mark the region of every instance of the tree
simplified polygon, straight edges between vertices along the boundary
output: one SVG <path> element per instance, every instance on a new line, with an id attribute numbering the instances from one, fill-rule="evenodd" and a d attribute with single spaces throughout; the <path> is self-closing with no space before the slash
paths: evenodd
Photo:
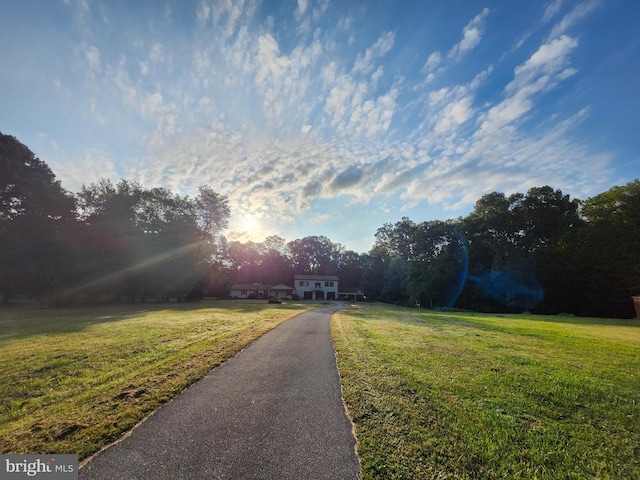
<path id="1" fill-rule="evenodd" d="M 565 195 L 559 190 L 554 190 L 548 186 L 530 188 L 525 196 L 518 194 L 510 196 L 510 209 L 513 213 L 515 223 L 520 229 L 518 242 L 525 251 L 535 252 L 542 248 L 555 245 L 566 232 L 581 221 L 578 213 L 579 201 L 570 199 L 570 195 Z"/>
<path id="2" fill-rule="evenodd" d="M 415 251 L 419 253 L 409 261 L 407 276 L 407 289 L 411 302 L 418 302 L 422 305 L 430 307 L 451 307 L 456 300 L 465 279 L 467 264 L 467 255 L 465 242 L 459 231 L 459 222 L 453 221 L 444 222 L 438 221 L 431 221 L 418 224 L 415 230 Z"/>
<path id="3" fill-rule="evenodd" d="M 7 303 L 14 292 L 40 296 L 52 290 L 62 288 L 66 282 L 65 264 L 70 262 L 70 251 L 66 248 L 65 243 L 75 217 L 75 200 L 61 185 L 47 164 L 14 137 L 0 133 L 0 245 L 0 290 L 3 294 L 3 302 Z"/>
<path id="4" fill-rule="evenodd" d="M 287 253 L 287 244 L 286 240 L 278 236 L 275 235 L 267 237 L 258 247 L 262 258 L 261 264 L 262 276 L 261 276 L 263 283 L 272 285 L 279 284 L 290 284 L 293 276 L 292 262 Z"/>
<path id="5" fill-rule="evenodd" d="M 388 250 L 384 246 L 378 245 L 372 248 L 369 252 L 363 256 L 364 265 L 361 283 L 361 287 L 366 296 L 374 300 L 381 300 L 384 287 L 384 281 L 391 262 L 391 257 Z"/>
<path id="6" fill-rule="evenodd" d="M 197 220 L 197 224 L 200 230 L 203 249 L 200 254 L 206 257 L 208 261 L 213 261 L 220 249 L 219 241 L 221 232 L 227 227 L 230 214 L 230 210 L 227 196 L 219 194 L 213 191 L 211 186 L 200 186 L 198 195 L 195 200 L 195 212 Z"/>
<path id="7" fill-rule="evenodd" d="M 336 273 L 338 260 L 340 254 L 343 249 L 341 245 L 335 244 L 325 236 L 309 236 L 289 242 L 288 247 L 291 255 L 294 271 L 300 273 L 319 274 L 323 274 L 327 275 Z"/>
<path id="8" fill-rule="evenodd" d="M 87 262 L 88 270 L 84 275 L 91 279 L 88 283 L 98 287 L 102 292 L 117 295 L 126 295 L 131 300 L 137 297 L 144 301 L 149 294 L 166 298 L 169 294 L 196 293 L 211 283 L 211 267 L 215 262 L 214 254 L 217 247 L 217 235 L 226 224 L 229 212 L 226 197 L 218 195 L 208 187 L 200 187 L 199 196 L 193 199 L 175 194 L 164 188 L 145 189 L 138 183 L 122 180 L 116 185 L 107 180 L 102 180 L 98 183 L 85 186 L 79 194 L 79 201 L 83 220 L 86 226 L 87 256 L 92 260 Z"/>
<path id="9" fill-rule="evenodd" d="M 394 224 L 386 223 L 378 229 L 375 235 L 376 240 L 375 245 L 385 248 L 392 256 L 398 256 L 407 261 L 415 254 L 414 249 L 414 236 L 416 228 L 416 224 L 407 217 L 402 217 L 402 219 Z"/>
<path id="10" fill-rule="evenodd" d="M 75 218 L 75 200 L 62 186 L 46 163 L 35 156 L 33 152 L 13 136 L 5 135 L 0 132 L 0 220 L 10 220 L 24 216 L 57 220 L 62 219 L 69 220 Z"/>
<path id="11" fill-rule="evenodd" d="M 244 283 L 263 282 L 262 275 L 260 269 L 262 262 L 262 256 L 259 250 L 259 246 L 254 242 L 249 241 L 244 243 L 237 241 L 233 241 L 228 243 L 227 253 L 231 278 L 234 283 Z"/>
<path id="12" fill-rule="evenodd" d="M 637 179 L 622 186 L 615 186 L 608 190 L 585 201 L 580 211 L 586 222 L 586 227 L 582 231 L 582 238 L 577 240 L 572 247 L 573 254 L 584 267 L 581 272 L 577 272 L 580 287 L 584 293 L 582 297 L 581 311 L 592 315 L 622 317 L 631 317 L 635 315 L 630 298 L 640 293 L 640 180 Z"/>
<path id="13" fill-rule="evenodd" d="M 337 269 L 337 274 L 340 279 L 340 283 L 341 287 L 350 288 L 357 288 L 361 287 L 361 282 L 365 264 L 363 256 L 352 250 L 348 250 L 341 253 L 339 257 Z"/>

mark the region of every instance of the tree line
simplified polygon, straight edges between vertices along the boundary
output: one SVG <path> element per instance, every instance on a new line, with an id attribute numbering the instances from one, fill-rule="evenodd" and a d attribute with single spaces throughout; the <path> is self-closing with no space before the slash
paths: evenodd
<path id="1" fill-rule="evenodd" d="M 121 180 L 117 185 L 106 179 L 86 186 L 75 196 L 64 190 L 49 167 L 14 137 L 0 134 L 0 277 L 0 290 L 4 304 L 17 295 L 24 295 L 54 303 L 87 302 L 123 298 L 143 301 L 153 298 L 167 298 L 171 295 L 196 295 L 212 282 L 212 267 L 217 260 L 220 234 L 226 226 L 230 212 L 227 198 L 206 186 L 201 187 L 196 197 L 181 196 L 163 188 L 146 189 L 136 182 Z"/>
<path id="2" fill-rule="evenodd" d="M 636 316 L 631 297 L 640 294 L 640 179 L 621 186 L 617 186 L 584 201 L 574 199 L 548 186 L 531 188 L 526 194 L 518 193 L 508 196 L 499 192 L 486 194 L 476 202 L 474 210 L 467 216 L 453 220 L 416 223 L 405 217 L 394 224 L 386 224 L 377 231 L 375 245 L 368 255 L 368 267 L 363 276 L 363 287 L 369 295 L 384 301 L 403 304 L 415 303 L 425 307 L 440 308 L 453 307 L 478 311 L 513 312 L 529 311 L 547 314 L 567 313 L 576 315 L 626 318 Z"/>
<path id="3" fill-rule="evenodd" d="M 0 134 L 0 292 L 4 303 L 21 295 L 56 304 L 80 302 L 166 300 L 170 298 L 195 299 L 203 295 L 226 296 L 232 283 L 290 284 L 294 273 L 338 274 L 341 287 L 360 288 L 369 299 L 422 308 L 454 308 L 500 312 L 528 311 L 611 317 L 632 317 L 634 312 L 630 297 L 640 293 L 640 180 L 634 180 L 581 202 L 545 185 L 508 196 L 497 191 L 481 197 L 469 215 L 454 220 L 415 222 L 406 217 L 378 228 L 372 249 L 364 254 L 352 251 L 322 235 L 288 241 L 276 235 L 259 242 L 228 241 L 222 234 L 231 215 L 227 197 L 203 185 L 195 197 L 181 196 L 163 188 L 145 188 L 135 182 L 121 179 L 116 185 L 107 179 L 84 186 L 75 196 L 63 189 L 50 168 L 14 137 Z"/>

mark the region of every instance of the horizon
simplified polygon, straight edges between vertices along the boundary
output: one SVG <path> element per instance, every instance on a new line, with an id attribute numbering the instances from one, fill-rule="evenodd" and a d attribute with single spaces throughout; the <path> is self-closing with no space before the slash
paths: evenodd
<path id="1" fill-rule="evenodd" d="M 192 196 L 203 183 L 229 198 L 231 221 L 225 235 L 229 240 L 261 242 L 272 234 L 291 240 L 320 234 L 356 253 L 369 251 L 377 228 L 406 216 L 415 222 L 452 219 L 469 214 L 482 195 L 498 190 L 508 195 L 546 185 L 582 200 L 640 177 L 639 107 L 640 45 L 635 33 L 640 5 L 630 1 L 564 0 L 518 5 L 499 2 L 415 2 L 245 1 L 139 2 L 133 10 L 128 3 L 67 0 L 56 2 L 6 2 L 0 19 L 1 61 L 7 68 L 0 70 L 0 98 L 8 115 L 0 124 L 0 131 L 16 138 L 48 164 L 64 188 L 73 192 L 104 177 L 115 183 L 122 178 Z"/>

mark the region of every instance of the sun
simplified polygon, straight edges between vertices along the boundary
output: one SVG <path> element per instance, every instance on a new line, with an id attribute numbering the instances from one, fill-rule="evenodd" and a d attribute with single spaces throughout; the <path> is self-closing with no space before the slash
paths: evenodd
<path id="1" fill-rule="evenodd" d="M 257 229 L 257 222 L 255 218 L 251 214 L 247 214 L 244 221 L 244 228 L 246 232 L 250 234 L 254 233 Z"/>

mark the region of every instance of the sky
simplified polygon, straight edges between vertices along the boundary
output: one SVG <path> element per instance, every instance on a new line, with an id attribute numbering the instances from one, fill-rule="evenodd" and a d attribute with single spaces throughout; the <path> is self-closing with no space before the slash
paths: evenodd
<path id="1" fill-rule="evenodd" d="M 497 190 L 509 194 L 547 185 L 581 200 L 640 177 L 640 3 L 635 0 L 426 0 L 266 0 L 0 0 L 0 132 L 15 136 L 50 166 L 65 189 L 74 192 L 103 178 L 117 182 L 122 178 L 192 196 L 205 184 L 228 197 L 231 210 L 227 239 L 261 241 L 274 234 L 290 240 L 321 234 L 360 254 L 372 248 L 377 228 L 406 216 L 417 222 L 467 216 L 480 196 Z"/>

